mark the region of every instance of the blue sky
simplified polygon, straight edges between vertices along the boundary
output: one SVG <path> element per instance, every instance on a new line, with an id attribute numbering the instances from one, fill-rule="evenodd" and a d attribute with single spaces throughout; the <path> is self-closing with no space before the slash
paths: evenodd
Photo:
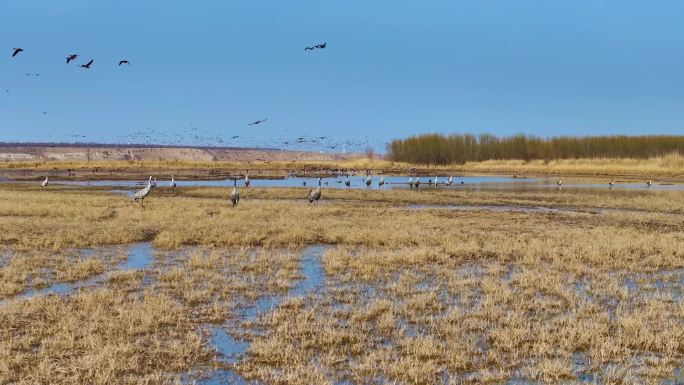
<path id="1" fill-rule="evenodd" d="M 425 132 L 484 132 L 506 135 L 522 132 L 541 136 L 604 134 L 684 134 L 684 1 L 550 1 L 546 0 L 412 1 L 215 0 L 183 1 L 4 0 L 0 20 L 0 141 L 54 141 L 135 142 L 280 147 L 298 137 L 329 136 L 320 143 L 302 143 L 298 148 L 329 150 L 348 141 L 350 151 L 370 144 L 380 149 L 390 139 Z M 305 46 L 327 41 L 327 49 L 304 53 Z M 64 59 L 70 53 L 79 53 L 77 62 L 66 66 Z M 76 67 L 91 58 L 96 59 L 91 71 Z M 15 46 L 27 50 L 14 59 L 9 58 Z M 249 127 L 247 123 L 268 117 L 266 124 Z M 126 58 L 133 66 L 117 67 L 117 61 Z"/>

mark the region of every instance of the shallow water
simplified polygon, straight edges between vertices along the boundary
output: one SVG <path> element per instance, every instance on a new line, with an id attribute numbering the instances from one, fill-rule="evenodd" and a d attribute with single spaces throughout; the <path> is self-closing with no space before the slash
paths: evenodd
<path id="1" fill-rule="evenodd" d="M 329 247 L 320 245 L 315 245 L 305 248 L 302 254 L 300 265 L 300 269 L 303 279 L 299 281 L 284 296 L 265 296 L 258 300 L 255 305 L 246 310 L 242 316 L 241 322 L 252 322 L 266 312 L 271 311 L 281 304 L 285 298 L 293 296 L 304 296 L 323 287 L 325 283 L 325 275 L 322 265 L 322 256 Z M 249 342 L 232 337 L 222 326 L 209 326 L 211 345 L 216 349 L 223 363 L 234 365 L 249 349 Z M 241 384 L 248 383 L 231 369 L 219 369 L 210 372 L 206 378 L 195 380 L 197 384 L 207 385 L 224 384 Z"/>
<path id="2" fill-rule="evenodd" d="M 489 205 L 439 205 L 417 204 L 415 205 L 411 205 L 405 206 L 409 209 L 415 210 L 428 209 L 441 209 L 461 211 L 484 211 L 507 212 L 518 212 L 541 213 L 579 214 L 580 213 L 598 213 L 598 212 L 567 209 L 559 209 L 547 207 L 535 207 L 517 206 L 503 205 L 499 206 Z"/>
<path id="3" fill-rule="evenodd" d="M 70 294 L 82 288 L 97 285 L 103 283 L 109 272 L 105 272 L 83 280 L 70 283 L 59 283 L 40 289 L 31 289 L 17 295 L 14 299 L 26 299 L 38 296 L 53 294 L 65 296 Z M 126 270 L 143 270 L 149 266 L 153 260 L 153 252 L 151 244 L 147 242 L 133 244 L 128 248 L 127 259 L 116 267 L 119 269 Z M 105 252 L 110 254 L 114 254 L 120 246 L 115 246 L 107 248 L 88 249 L 82 252 L 83 257 L 90 257 L 100 252 Z"/>

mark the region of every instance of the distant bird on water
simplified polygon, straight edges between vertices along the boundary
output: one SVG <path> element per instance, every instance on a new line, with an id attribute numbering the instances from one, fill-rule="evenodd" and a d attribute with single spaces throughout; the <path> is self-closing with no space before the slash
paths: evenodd
<path id="1" fill-rule="evenodd" d="M 234 208 L 238 203 L 240 198 L 239 196 L 239 193 L 237 189 L 237 178 L 234 178 L 234 185 L 230 198 Z"/>
<path id="2" fill-rule="evenodd" d="M 130 66 L 130 62 L 127 60 L 121 60 L 118 65 L 121 66 L 121 65 L 126 64 Z"/>
<path id="3" fill-rule="evenodd" d="M 72 54 L 68 56 L 67 56 L 66 60 L 66 64 L 68 64 L 72 61 L 73 61 L 79 56 L 76 54 Z"/>
<path id="4" fill-rule="evenodd" d="M 652 180 L 650 180 L 647 182 L 647 185 L 650 189 L 652 186 Z"/>
<path id="5" fill-rule="evenodd" d="M 318 184 L 318 188 L 314 190 L 310 190 L 308 196 L 309 202 L 312 203 L 319 201 L 321 197 L 321 178 L 319 178 Z"/>
<path id="6" fill-rule="evenodd" d="M 379 183 L 379 188 L 382 189 L 385 183 L 384 178 L 384 176 L 381 176 Z"/>
<path id="7" fill-rule="evenodd" d="M 45 188 L 48 184 L 49 183 L 48 181 L 48 177 L 47 175 L 45 179 L 41 184 L 41 188 Z"/>
<path id="8" fill-rule="evenodd" d="M 94 60 L 95 59 L 92 59 L 87 63 L 79 66 L 86 69 L 90 69 L 92 64 L 93 64 Z"/>
<path id="9" fill-rule="evenodd" d="M 247 125 L 251 126 L 254 125 L 258 125 L 262 123 L 267 121 L 269 119 L 265 119 L 261 120 L 258 120 Z"/>
<path id="10" fill-rule="evenodd" d="M 417 177 L 415 183 L 416 190 L 417 188 L 418 190 L 421 183 L 420 181 L 420 177 Z"/>
<path id="11" fill-rule="evenodd" d="M 562 185 L 562 181 L 560 178 L 557 182 L 558 187 L 561 187 Z"/>
<path id="12" fill-rule="evenodd" d="M 134 203 L 135 202 L 139 202 L 141 206 L 144 210 L 144 205 L 143 203 L 144 199 L 148 196 L 153 186 L 152 185 L 152 176 L 150 176 L 147 186 L 141 190 L 137 191 L 133 196 Z"/>
<path id="13" fill-rule="evenodd" d="M 369 190 L 371 188 L 372 180 L 372 176 L 369 174 L 366 179 L 365 182 L 366 185 Z"/>
<path id="14" fill-rule="evenodd" d="M 615 183 L 615 181 L 611 181 L 610 183 L 609 181 L 609 187 L 612 189 L 614 187 Z"/>
<path id="15" fill-rule="evenodd" d="M 410 189 L 413 189 L 414 185 L 414 182 L 412 177 L 410 177 L 408 182 Z"/>
<path id="16" fill-rule="evenodd" d="M 12 58 L 16 57 L 18 54 L 24 51 L 22 48 L 14 48 L 13 51 Z"/>
<path id="17" fill-rule="evenodd" d="M 170 187 L 174 189 L 176 188 L 176 184 L 175 180 L 174 175 L 171 176 Z"/>
<path id="18" fill-rule="evenodd" d="M 249 187 L 250 183 L 250 182 L 249 178 L 248 173 L 247 173 L 244 180 L 245 187 Z"/>
<path id="19" fill-rule="evenodd" d="M 451 186 L 453 183 L 453 177 L 451 176 L 450 175 L 446 183 L 447 186 Z"/>
<path id="20" fill-rule="evenodd" d="M 349 175 L 346 175 L 346 179 L 345 179 L 344 183 L 347 188 L 349 188 L 351 184 L 351 182 L 348 176 Z"/>

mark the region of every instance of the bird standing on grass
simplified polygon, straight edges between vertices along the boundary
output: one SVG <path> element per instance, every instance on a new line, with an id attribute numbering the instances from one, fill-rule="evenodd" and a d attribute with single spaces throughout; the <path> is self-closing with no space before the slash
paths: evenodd
<path id="1" fill-rule="evenodd" d="M 47 175 L 45 179 L 41 184 L 41 188 L 45 188 L 48 184 L 49 183 L 48 181 L 48 177 Z"/>
<path id="2" fill-rule="evenodd" d="M 310 203 L 314 203 L 320 200 L 321 196 L 321 178 L 319 178 L 318 184 L 318 188 L 314 190 L 310 190 L 308 196 L 309 201 Z"/>
<path id="3" fill-rule="evenodd" d="M 144 209 L 144 205 L 143 203 L 144 199 L 148 196 L 150 192 L 153 187 L 152 182 L 152 176 L 150 176 L 147 186 L 144 189 L 140 190 L 133 195 L 133 199 L 135 203 L 136 202 L 140 203 L 142 209 Z"/>
<path id="4" fill-rule="evenodd" d="M 234 178 L 234 185 L 230 198 L 234 208 L 238 203 L 240 198 L 239 196 L 239 193 L 237 189 L 237 178 Z"/>

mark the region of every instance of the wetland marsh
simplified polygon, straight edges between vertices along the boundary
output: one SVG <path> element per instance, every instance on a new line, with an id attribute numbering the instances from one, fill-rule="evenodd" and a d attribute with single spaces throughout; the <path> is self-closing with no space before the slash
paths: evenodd
<path id="1" fill-rule="evenodd" d="M 306 188 L 240 188 L 241 202 L 235 209 L 229 204 L 229 188 L 195 186 L 154 189 L 142 209 L 125 196 L 108 192 L 105 187 L 54 185 L 42 190 L 34 184 L 12 183 L 0 185 L 0 383 L 185 384 L 253 383 L 258 384 L 322 384 L 601 383 L 681 383 L 684 356 L 684 195 L 679 191 L 563 190 L 536 189 L 527 191 L 446 189 L 367 191 L 324 188 L 321 204 L 308 204 Z"/>

